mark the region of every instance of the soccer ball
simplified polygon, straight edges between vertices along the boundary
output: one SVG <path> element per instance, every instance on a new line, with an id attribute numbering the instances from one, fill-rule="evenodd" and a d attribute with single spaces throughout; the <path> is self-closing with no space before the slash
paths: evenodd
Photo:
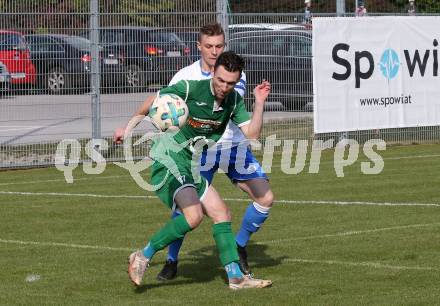
<path id="1" fill-rule="evenodd" d="M 153 124 L 159 129 L 163 131 L 170 130 L 176 130 L 184 125 L 188 116 L 188 108 L 186 104 L 183 99 L 178 96 L 174 94 L 165 94 L 157 96 L 150 109 L 149 114 Z"/>

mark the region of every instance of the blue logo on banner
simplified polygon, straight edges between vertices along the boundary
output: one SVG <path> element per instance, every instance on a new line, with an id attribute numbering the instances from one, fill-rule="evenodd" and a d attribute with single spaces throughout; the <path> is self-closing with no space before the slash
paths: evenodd
<path id="1" fill-rule="evenodd" d="M 392 49 L 386 49 L 382 55 L 380 61 L 379 66 L 382 73 L 388 80 L 393 79 L 397 74 L 399 70 L 400 65 L 400 61 L 397 52 Z"/>

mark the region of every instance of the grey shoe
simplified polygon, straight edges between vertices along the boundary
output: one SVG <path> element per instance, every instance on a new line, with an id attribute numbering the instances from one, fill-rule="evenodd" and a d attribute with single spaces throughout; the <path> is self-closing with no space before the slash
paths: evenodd
<path id="1" fill-rule="evenodd" d="M 129 263 L 128 268 L 128 274 L 131 281 L 137 286 L 141 284 L 143 276 L 147 267 L 149 266 L 149 259 L 146 258 L 141 251 L 136 251 L 130 255 L 128 259 Z"/>
<path id="2" fill-rule="evenodd" d="M 272 285 L 272 281 L 268 280 L 256 279 L 245 275 L 243 278 L 236 278 L 230 279 L 229 284 L 229 288 L 233 290 L 247 289 L 256 288 L 263 288 L 268 287 Z"/>

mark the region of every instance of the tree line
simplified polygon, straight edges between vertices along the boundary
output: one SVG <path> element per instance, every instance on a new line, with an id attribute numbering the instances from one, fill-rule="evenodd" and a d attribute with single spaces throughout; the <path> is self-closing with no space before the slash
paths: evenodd
<path id="1" fill-rule="evenodd" d="M 196 29 L 205 23 L 216 20 L 216 0 L 99 0 L 100 26 L 113 26 L 124 25 L 164 27 L 180 29 Z M 0 0 L 0 29 L 10 29 L 17 30 L 27 33 L 43 33 L 47 32 L 73 34 L 77 31 L 87 29 L 89 24 L 90 0 Z M 247 13 L 254 13 L 254 16 L 248 18 L 245 22 L 291 22 L 290 20 L 284 21 L 279 18 L 268 19 L 259 15 L 259 13 L 296 13 L 301 14 L 304 10 L 304 0 L 278 0 L 274 1 L 260 0 L 229 0 L 229 11 L 234 14 Z M 408 0 L 365 0 L 368 11 L 372 13 L 405 13 L 408 5 Z M 312 13 L 336 13 L 336 0 L 312 0 Z M 427 13 L 440 14 L 440 0 L 416 0 L 417 13 Z M 346 0 L 346 12 L 354 12 L 355 0 Z M 233 17 L 230 22 L 234 22 Z"/>

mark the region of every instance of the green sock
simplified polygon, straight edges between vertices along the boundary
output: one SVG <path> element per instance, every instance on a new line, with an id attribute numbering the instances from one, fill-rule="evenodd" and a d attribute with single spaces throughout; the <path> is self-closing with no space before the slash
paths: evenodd
<path id="1" fill-rule="evenodd" d="M 231 222 L 221 222 L 223 223 L 214 224 L 212 228 L 213 232 L 213 236 L 219 253 L 220 260 L 222 265 L 225 266 L 233 262 L 238 262 L 239 260 L 235 238 L 232 232 Z"/>
<path id="2" fill-rule="evenodd" d="M 179 238 L 183 238 L 186 233 L 192 230 L 186 220 L 184 215 L 181 215 L 173 219 L 170 219 L 160 230 L 153 235 L 150 241 L 151 246 L 153 247 L 156 252 L 164 248 L 171 243 Z"/>

